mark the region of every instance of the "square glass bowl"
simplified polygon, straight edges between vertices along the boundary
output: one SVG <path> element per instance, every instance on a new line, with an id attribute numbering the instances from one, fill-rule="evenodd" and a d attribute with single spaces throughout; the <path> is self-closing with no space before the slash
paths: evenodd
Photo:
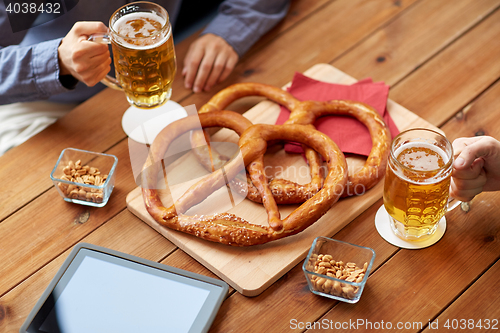
<path id="1" fill-rule="evenodd" d="M 72 148 L 67 148 L 62 151 L 56 164 L 50 175 L 54 185 L 65 201 L 89 206 L 102 207 L 106 204 L 113 190 L 118 159 L 113 155 L 106 154 L 88 151 Z"/>
<path id="2" fill-rule="evenodd" d="M 305 260 L 302 268 L 305 274 L 310 290 L 315 294 L 349 303 L 355 303 L 359 301 L 375 259 L 375 253 L 373 249 L 344 242 L 325 237 L 317 237 L 313 242 L 310 250 Z"/>

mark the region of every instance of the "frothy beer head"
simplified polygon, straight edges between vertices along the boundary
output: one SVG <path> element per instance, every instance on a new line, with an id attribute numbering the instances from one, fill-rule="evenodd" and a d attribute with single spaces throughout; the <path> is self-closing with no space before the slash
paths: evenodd
<path id="1" fill-rule="evenodd" d="M 441 149 L 430 143 L 411 143 L 400 146 L 394 153 L 396 159 L 403 167 L 410 169 L 408 172 L 403 171 L 404 178 L 411 183 L 433 183 L 439 181 L 439 178 L 433 179 L 433 177 L 449 162 L 449 158 Z"/>
<path id="2" fill-rule="evenodd" d="M 120 37 L 120 42 L 126 46 L 136 49 L 148 49 L 160 45 L 168 39 L 170 32 L 163 34 L 160 33 L 166 22 L 166 20 L 153 12 L 134 12 L 136 13 L 127 14 L 116 20 L 113 25 L 113 29 Z"/>

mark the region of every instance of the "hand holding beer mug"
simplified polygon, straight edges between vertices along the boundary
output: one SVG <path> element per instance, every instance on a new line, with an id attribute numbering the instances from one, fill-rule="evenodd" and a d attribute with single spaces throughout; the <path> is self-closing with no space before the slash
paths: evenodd
<path id="1" fill-rule="evenodd" d="M 426 129 L 410 129 L 399 134 L 392 142 L 386 172 L 383 197 L 385 209 L 389 215 L 389 224 L 393 233 L 403 241 L 424 241 L 433 236 L 441 223 L 445 223 L 444 216 L 448 210 L 455 208 L 457 204 L 449 205 L 449 195 L 453 161 L 453 151 L 451 143 L 440 133 Z"/>
<path id="2" fill-rule="evenodd" d="M 172 84 L 176 71 L 176 60 L 171 26 L 167 11 L 162 7 L 153 3 L 142 1 L 128 4 L 118 9 L 109 20 L 109 35 L 91 35 L 89 40 L 111 44 L 115 69 L 116 79 L 106 76 L 101 82 L 109 87 L 124 91 L 128 102 L 133 106 L 125 113 L 122 124 L 126 133 L 130 136 L 130 132 L 138 126 L 164 112 L 166 110 L 157 110 L 152 112 L 143 109 L 152 109 L 163 105 L 170 99 L 172 91 Z M 181 108 L 177 103 L 171 102 L 175 104 L 170 106 L 166 111 Z"/>

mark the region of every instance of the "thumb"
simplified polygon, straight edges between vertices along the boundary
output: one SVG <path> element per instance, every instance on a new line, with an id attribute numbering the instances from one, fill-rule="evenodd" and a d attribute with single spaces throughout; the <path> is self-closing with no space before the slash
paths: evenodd
<path id="1" fill-rule="evenodd" d="M 76 22 L 72 29 L 75 34 L 79 36 L 89 36 L 93 34 L 103 34 L 108 32 L 108 28 L 107 27 L 104 23 L 100 22 Z"/>
<path id="2" fill-rule="evenodd" d="M 490 151 L 490 146 L 482 144 L 481 140 L 477 140 L 470 144 L 465 146 L 460 153 L 456 158 L 454 162 L 453 167 L 458 170 L 468 169 L 474 164 L 478 164 L 473 162 L 479 158 L 485 157 L 492 153 Z M 484 164 L 484 160 L 482 158 L 483 162 Z"/>

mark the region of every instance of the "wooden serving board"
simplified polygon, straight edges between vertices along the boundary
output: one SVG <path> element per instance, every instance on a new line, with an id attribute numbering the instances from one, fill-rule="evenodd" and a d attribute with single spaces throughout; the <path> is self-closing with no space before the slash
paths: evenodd
<path id="1" fill-rule="evenodd" d="M 128 194 L 126 202 L 129 210 L 180 248 L 198 261 L 245 296 L 255 296 L 259 294 L 299 262 L 304 259 L 314 239 L 318 236 L 332 236 L 347 224 L 382 197 L 383 181 L 363 195 L 342 199 L 338 202 L 317 222 L 299 234 L 258 246 L 246 247 L 233 247 L 207 241 L 179 232 L 164 228 L 154 221 L 145 209 L 140 188 L 138 187 Z M 207 199 L 208 204 L 194 212 L 188 211 L 189 215 L 224 206 L 231 208 L 227 211 L 256 224 L 268 225 L 266 212 L 263 206 L 245 199 L 232 207 L 228 202 L 227 188 L 223 188 Z M 307 172 L 296 172 L 309 169 L 300 155 L 294 154 L 285 154 L 282 149 L 275 149 L 265 156 L 266 166 L 274 167 L 273 171 L 283 171 L 281 176 L 302 183 L 310 181 Z M 414 127 L 437 128 L 393 101 L 388 100 L 388 111 L 400 131 Z M 328 64 L 318 64 L 307 70 L 304 74 L 315 79 L 332 83 L 353 84 L 356 80 Z M 254 123 L 274 124 L 280 111 L 280 107 L 271 101 L 262 101 L 243 115 Z M 170 179 L 181 179 L 186 176 L 200 174 L 201 166 L 189 152 L 173 164 L 168 170 L 168 174 L 177 174 L 180 178 L 166 177 Z M 237 143 L 238 136 L 230 130 L 223 129 L 212 136 L 212 141 Z M 282 219 L 299 206 L 296 205 L 284 205 L 280 207 Z M 349 157 L 348 162 L 351 170 L 362 164 L 364 160 Z M 167 208 L 173 201 L 165 190 L 160 192 L 164 204 Z M 193 182 L 174 186 L 182 191 Z"/>

